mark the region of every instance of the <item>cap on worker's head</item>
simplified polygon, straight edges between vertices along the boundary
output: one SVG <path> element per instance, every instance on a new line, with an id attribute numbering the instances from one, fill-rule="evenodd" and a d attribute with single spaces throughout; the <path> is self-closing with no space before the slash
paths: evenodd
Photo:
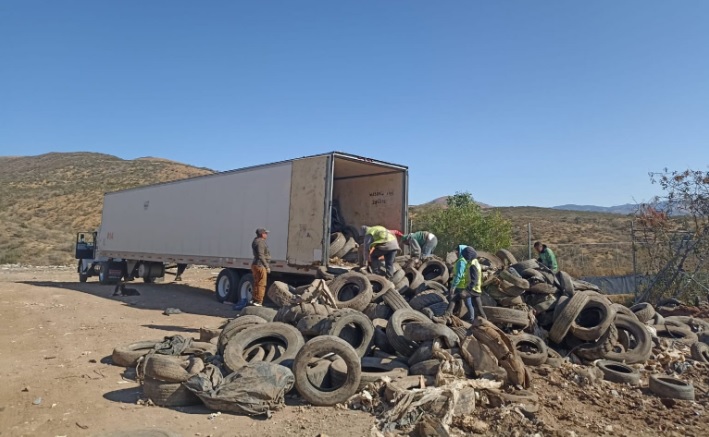
<path id="1" fill-rule="evenodd" d="M 256 231 L 256 235 L 260 235 L 259 236 L 265 233 L 269 233 L 270 232 L 266 229 L 262 228 L 258 228 Z"/>

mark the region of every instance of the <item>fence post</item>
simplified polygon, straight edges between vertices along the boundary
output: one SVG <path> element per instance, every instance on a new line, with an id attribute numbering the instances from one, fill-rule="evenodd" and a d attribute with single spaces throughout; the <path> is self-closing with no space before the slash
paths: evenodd
<path id="1" fill-rule="evenodd" d="M 631 231 L 632 253 L 633 270 L 634 292 L 634 303 L 637 303 L 638 296 L 637 277 L 638 276 L 637 267 L 635 236 L 634 220 L 631 220 Z"/>

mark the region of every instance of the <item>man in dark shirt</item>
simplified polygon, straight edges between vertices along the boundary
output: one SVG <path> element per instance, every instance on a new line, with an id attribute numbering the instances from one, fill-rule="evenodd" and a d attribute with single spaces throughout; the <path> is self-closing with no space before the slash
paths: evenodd
<path id="1" fill-rule="evenodd" d="M 253 260 L 251 268 L 253 277 L 252 305 L 257 306 L 262 306 L 265 294 L 267 280 L 267 276 L 270 272 L 270 253 L 266 241 L 269 231 L 260 227 L 256 232 L 257 237 L 252 241 Z"/>

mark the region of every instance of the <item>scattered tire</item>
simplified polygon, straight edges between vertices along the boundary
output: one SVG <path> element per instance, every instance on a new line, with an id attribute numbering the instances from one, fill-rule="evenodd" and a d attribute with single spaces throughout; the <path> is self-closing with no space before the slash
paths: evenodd
<path id="1" fill-rule="evenodd" d="M 574 290 L 577 291 L 592 291 L 601 292 L 600 288 L 596 285 L 589 282 L 577 279 L 573 279 Z"/>
<path id="2" fill-rule="evenodd" d="M 688 327 L 674 326 L 667 324 L 655 325 L 657 335 L 662 337 L 671 339 L 690 346 L 698 341 L 698 336 L 694 333 Z"/>
<path id="3" fill-rule="evenodd" d="M 301 318 L 297 324 L 297 329 L 305 336 L 313 337 L 319 335 L 322 321 L 328 318 L 326 316 L 316 315 L 308 315 Z"/>
<path id="4" fill-rule="evenodd" d="M 433 317 L 440 317 L 444 315 L 448 307 L 448 303 L 444 302 L 440 302 L 429 306 L 420 311 L 425 314 L 426 314 L 429 319 Z"/>
<path id="5" fill-rule="evenodd" d="M 295 296 L 290 290 L 288 284 L 280 281 L 274 281 L 268 289 L 266 294 L 269 299 L 278 306 L 281 307 L 290 305 L 293 303 Z"/>
<path id="6" fill-rule="evenodd" d="M 314 303 L 302 303 L 288 307 L 284 307 L 279 310 L 274 318 L 274 322 L 280 322 L 292 324 L 297 324 L 302 317 L 309 315 L 315 315 L 328 316 L 333 313 L 334 309 L 328 306 Z"/>
<path id="7" fill-rule="evenodd" d="M 459 337 L 455 332 L 445 325 L 430 322 L 412 322 L 403 326 L 404 337 L 409 340 L 416 342 L 418 344 L 422 342 L 438 340 L 442 340 L 446 348 L 451 349 L 459 344 Z"/>
<path id="8" fill-rule="evenodd" d="M 420 362 L 431 359 L 433 355 L 433 351 L 432 349 L 433 345 L 433 341 L 427 341 L 422 343 L 416 351 L 409 357 L 407 361 L 409 366 L 412 366 Z"/>
<path id="9" fill-rule="evenodd" d="M 371 302 L 374 303 L 381 301 L 384 294 L 390 290 L 394 288 L 394 284 L 383 276 L 372 274 L 367 274 L 366 276 L 369 281 L 372 287 L 372 297 Z"/>
<path id="10" fill-rule="evenodd" d="M 342 258 L 353 250 L 357 248 L 357 243 L 355 239 L 353 238 L 346 238 L 346 241 L 342 248 L 333 256 L 343 259 Z M 333 257 L 332 253 L 330 256 Z"/>
<path id="11" fill-rule="evenodd" d="M 614 324 L 620 336 L 621 331 L 626 333 L 634 338 L 635 345 L 631 348 L 627 346 L 624 351 L 619 352 L 613 351 L 608 352 L 603 356 L 607 359 L 628 364 L 644 363 L 648 360 L 652 352 L 652 342 L 650 334 L 642 323 L 637 320 L 634 316 L 628 316 L 619 314 L 615 317 Z"/>
<path id="12" fill-rule="evenodd" d="M 395 289 L 391 289 L 383 295 L 383 301 L 394 311 L 405 309 L 412 310 L 409 304 L 399 292 Z"/>
<path id="13" fill-rule="evenodd" d="M 430 359 L 428 360 L 422 361 L 413 365 L 409 369 L 409 374 L 414 375 L 425 375 L 434 376 L 438 373 L 441 363 L 438 359 Z"/>
<path id="14" fill-rule="evenodd" d="M 372 285 L 364 274 L 356 272 L 351 272 L 338 276 L 330 285 L 330 289 L 335 299 L 338 308 L 349 308 L 361 311 L 365 309 L 368 304 L 372 301 L 373 291 Z"/>
<path id="15" fill-rule="evenodd" d="M 387 304 L 382 302 L 383 303 L 372 303 L 367 306 L 363 312 L 366 316 L 372 320 L 377 319 L 388 319 L 394 312 Z"/>
<path id="16" fill-rule="evenodd" d="M 322 406 L 334 405 L 345 401 L 357 391 L 361 380 L 361 365 L 359 357 L 351 345 L 338 337 L 330 336 L 320 336 L 311 340 L 300 349 L 293 362 L 293 371 L 295 378 L 295 387 L 302 397 L 311 404 Z M 315 359 L 331 353 L 336 354 L 344 362 L 346 369 L 346 378 L 339 387 L 332 388 L 316 387 L 308 378 L 307 373 L 308 365 Z"/>
<path id="17" fill-rule="evenodd" d="M 534 259 L 528 259 L 530 260 L 525 260 L 517 262 L 518 263 L 513 263 L 510 267 L 514 268 L 517 272 L 522 272 L 526 270 L 532 269 L 536 269 L 539 267 L 539 263 Z M 541 276 L 541 274 L 538 275 Z"/>
<path id="18" fill-rule="evenodd" d="M 519 335 L 509 336 L 510 340 L 520 356 L 525 365 L 532 366 L 538 366 L 545 363 L 548 357 L 548 349 L 545 342 L 540 338 L 534 335 L 528 334 L 523 334 Z"/>
<path id="19" fill-rule="evenodd" d="M 282 323 L 274 322 L 253 326 L 244 330 L 228 342 L 224 352 L 224 362 L 228 369 L 234 372 L 248 363 L 244 358 L 244 352 L 247 348 L 256 344 L 266 342 L 279 344 L 284 347 L 285 351 L 279 356 L 274 358 L 271 362 L 290 367 L 294 358 L 304 343 L 303 335 L 293 326 Z"/>
<path id="20" fill-rule="evenodd" d="M 445 295 L 447 294 L 448 290 L 448 288 L 442 283 L 430 280 L 426 280 L 424 284 L 429 289 L 435 290 L 441 292 Z"/>
<path id="21" fill-rule="evenodd" d="M 330 237 L 329 256 L 332 257 L 342 249 L 347 241 L 345 237 L 342 233 L 338 232 L 336 233 L 331 233 Z"/>
<path id="22" fill-rule="evenodd" d="M 420 266 L 418 270 L 422 275 L 425 281 L 433 281 L 442 284 L 446 284 L 449 278 L 449 273 L 448 269 L 446 265 L 443 261 L 435 259 L 429 259 Z"/>
<path id="23" fill-rule="evenodd" d="M 559 271 L 556 276 L 561 287 L 563 293 L 569 296 L 575 295 L 575 290 L 573 282 L 574 282 L 573 278 L 567 273 L 563 271 Z"/>
<path id="24" fill-rule="evenodd" d="M 530 318 L 527 312 L 503 307 L 482 307 L 489 321 L 495 324 L 509 324 L 513 326 L 524 328 L 528 327 L 530 322 Z"/>
<path id="25" fill-rule="evenodd" d="M 494 269 L 499 269 L 504 267 L 503 261 L 495 255 L 491 253 L 483 251 L 477 251 L 478 255 L 478 259 L 481 265 Z M 450 264 L 455 264 L 455 254 L 456 253 L 452 252 L 453 256 L 453 260 Z"/>
<path id="26" fill-rule="evenodd" d="M 547 295 L 556 293 L 558 289 L 553 285 L 543 282 L 542 283 L 538 283 L 530 286 L 527 290 L 531 293 L 538 294 L 543 294 Z"/>
<path id="27" fill-rule="evenodd" d="M 654 307 L 650 304 L 646 302 L 643 302 L 630 307 L 630 311 L 632 311 L 640 322 L 645 323 L 654 317 L 655 313 Z"/>
<path id="28" fill-rule="evenodd" d="M 150 354 L 145 357 L 143 368 L 144 375 L 153 379 L 165 382 L 178 383 L 184 382 L 191 376 L 186 369 L 192 364 L 190 360 L 185 357 L 156 354 Z"/>
<path id="29" fill-rule="evenodd" d="M 406 276 L 405 275 L 405 271 L 398 264 L 394 264 L 394 273 L 391 279 L 390 279 L 392 283 L 396 284 L 395 285 L 400 283 Z"/>
<path id="30" fill-rule="evenodd" d="M 323 320 L 319 325 L 320 329 L 320 335 L 326 335 L 339 337 L 348 342 L 354 349 L 358 356 L 363 357 L 369 349 L 371 345 L 374 333 L 374 327 L 371 320 L 362 313 L 353 309 L 342 309 Z"/>
<path id="31" fill-rule="evenodd" d="M 328 271 L 327 267 L 323 266 L 319 266 L 316 271 L 315 276 L 318 279 L 322 279 L 328 281 L 334 280 L 335 276 L 335 275 L 329 272 Z"/>
<path id="32" fill-rule="evenodd" d="M 272 322 L 276 316 L 277 310 L 261 306 L 247 306 L 240 311 L 239 316 L 246 316 L 251 315 L 259 317 L 263 319 L 267 322 Z"/>
<path id="33" fill-rule="evenodd" d="M 252 315 L 238 317 L 228 322 L 222 330 L 217 343 L 217 349 L 220 354 L 223 354 L 224 349 L 231 338 L 240 332 L 254 325 L 267 323 L 264 319 L 260 317 Z"/>
<path id="34" fill-rule="evenodd" d="M 705 363 L 709 363 L 709 345 L 701 342 L 697 342 L 692 345 L 690 349 L 692 358 L 697 361 Z"/>
<path id="35" fill-rule="evenodd" d="M 529 281 L 521 277 L 515 269 L 511 268 L 506 268 L 508 269 L 501 270 L 499 274 L 503 280 L 508 282 L 514 286 L 522 290 L 522 292 L 530 287 Z M 517 296 L 522 293 L 518 293 Z"/>
<path id="36" fill-rule="evenodd" d="M 139 358 L 144 356 L 154 349 L 156 344 L 162 342 L 162 340 L 152 340 L 146 341 L 137 342 L 126 345 L 116 347 L 113 351 L 111 359 L 113 364 L 124 367 L 135 367 Z"/>
<path id="37" fill-rule="evenodd" d="M 423 286 L 425 281 L 424 277 L 420 271 L 410 266 L 405 269 L 405 276 L 409 281 L 409 288 L 415 291 L 419 290 L 419 287 Z"/>
<path id="38" fill-rule="evenodd" d="M 409 301 L 409 305 L 416 310 L 420 310 L 429 306 L 440 302 L 444 302 L 447 304 L 448 302 L 445 296 L 439 292 L 434 290 L 428 290 L 418 294 Z"/>
<path id="39" fill-rule="evenodd" d="M 503 262 L 505 266 L 510 266 L 517 263 L 517 261 L 514 255 L 508 250 L 504 249 L 501 249 L 496 252 L 496 256 Z"/>
<path id="40" fill-rule="evenodd" d="M 590 295 L 588 301 L 571 325 L 570 332 L 577 338 L 588 341 L 594 341 L 598 339 L 603 335 L 614 320 L 615 316 L 615 312 L 611 307 L 606 298 L 594 295 Z"/>
<path id="41" fill-rule="evenodd" d="M 362 390 L 368 385 L 382 379 L 386 376 L 392 380 L 407 376 L 409 372 L 409 367 L 405 364 L 397 360 L 393 360 L 390 358 L 368 357 L 361 358 L 361 378 L 357 391 Z M 332 363 L 331 369 L 333 384 L 339 384 L 345 381 L 347 369 L 343 360 L 337 360 Z"/>
<path id="42" fill-rule="evenodd" d="M 610 305 L 615 310 L 617 315 L 622 315 L 630 317 L 636 320 L 638 320 L 638 319 L 634 312 L 624 305 L 618 303 L 614 303 Z"/>
<path id="43" fill-rule="evenodd" d="M 598 359 L 607 358 L 608 354 L 612 352 L 614 347 L 617 343 L 618 335 L 618 331 L 615 325 L 610 325 L 609 329 L 606 332 L 598 341 L 594 342 L 583 343 L 576 347 L 575 348 L 574 353 L 579 357 L 588 361 L 593 361 Z"/>
<path id="44" fill-rule="evenodd" d="M 386 328 L 382 327 L 376 326 L 374 331 L 373 342 L 376 348 L 383 352 L 390 354 L 395 354 L 396 350 L 389 344 L 388 338 L 386 334 Z"/>
<path id="45" fill-rule="evenodd" d="M 400 309 L 394 312 L 390 319 L 386 329 L 387 338 L 392 347 L 402 356 L 409 357 L 413 354 L 418 347 L 417 343 L 407 339 L 404 335 L 403 327 L 405 323 L 414 321 L 423 322 L 429 322 L 428 318 L 419 312 L 409 309 Z"/>
<path id="46" fill-rule="evenodd" d="M 693 385 L 681 380 L 667 376 L 654 374 L 649 376 L 649 389 L 655 394 L 662 398 L 667 398 L 693 401 L 695 398 L 695 394 Z"/>
<path id="47" fill-rule="evenodd" d="M 604 373 L 604 379 L 612 382 L 625 383 L 632 385 L 639 385 L 640 373 L 635 369 L 624 364 L 618 362 L 607 360 L 600 360 L 596 362 L 596 366 Z"/>
<path id="48" fill-rule="evenodd" d="M 589 295 L 585 292 L 579 292 L 569 299 L 569 300 L 559 312 L 557 317 L 555 313 L 555 319 L 549 334 L 550 340 L 559 345 L 570 329 L 572 324 L 578 315 L 589 300 Z M 559 302 L 556 307 L 559 308 Z"/>
<path id="49" fill-rule="evenodd" d="M 161 406 L 170 407 L 196 405 L 201 403 L 198 397 L 188 389 L 181 383 L 172 383 L 160 381 L 150 378 L 145 378 L 142 387 L 144 396 L 149 399 L 155 404 Z"/>

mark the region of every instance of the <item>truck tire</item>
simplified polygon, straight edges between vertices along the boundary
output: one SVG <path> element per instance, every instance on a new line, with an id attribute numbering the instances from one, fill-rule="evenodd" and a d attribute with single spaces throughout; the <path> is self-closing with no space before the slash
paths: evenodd
<path id="1" fill-rule="evenodd" d="M 239 281 L 238 286 L 236 292 L 236 296 L 240 301 L 244 301 L 250 302 L 253 297 L 253 282 L 254 282 L 252 273 L 247 273 L 243 275 Z"/>
<path id="2" fill-rule="evenodd" d="M 218 302 L 222 303 L 226 301 L 233 302 L 235 295 L 235 289 L 236 291 L 240 279 L 237 271 L 233 269 L 223 269 L 217 277 L 215 285 L 215 296 Z"/>
<path id="3" fill-rule="evenodd" d="M 103 285 L 108 285 L 115 284 L 120 282 L 121 277 L 111 277 L 110 272 L 112 270 L 122 269 L 121 263 L 117 262 L 110 261 L 100 262 L 99 277 L 99 282 Z"/>

